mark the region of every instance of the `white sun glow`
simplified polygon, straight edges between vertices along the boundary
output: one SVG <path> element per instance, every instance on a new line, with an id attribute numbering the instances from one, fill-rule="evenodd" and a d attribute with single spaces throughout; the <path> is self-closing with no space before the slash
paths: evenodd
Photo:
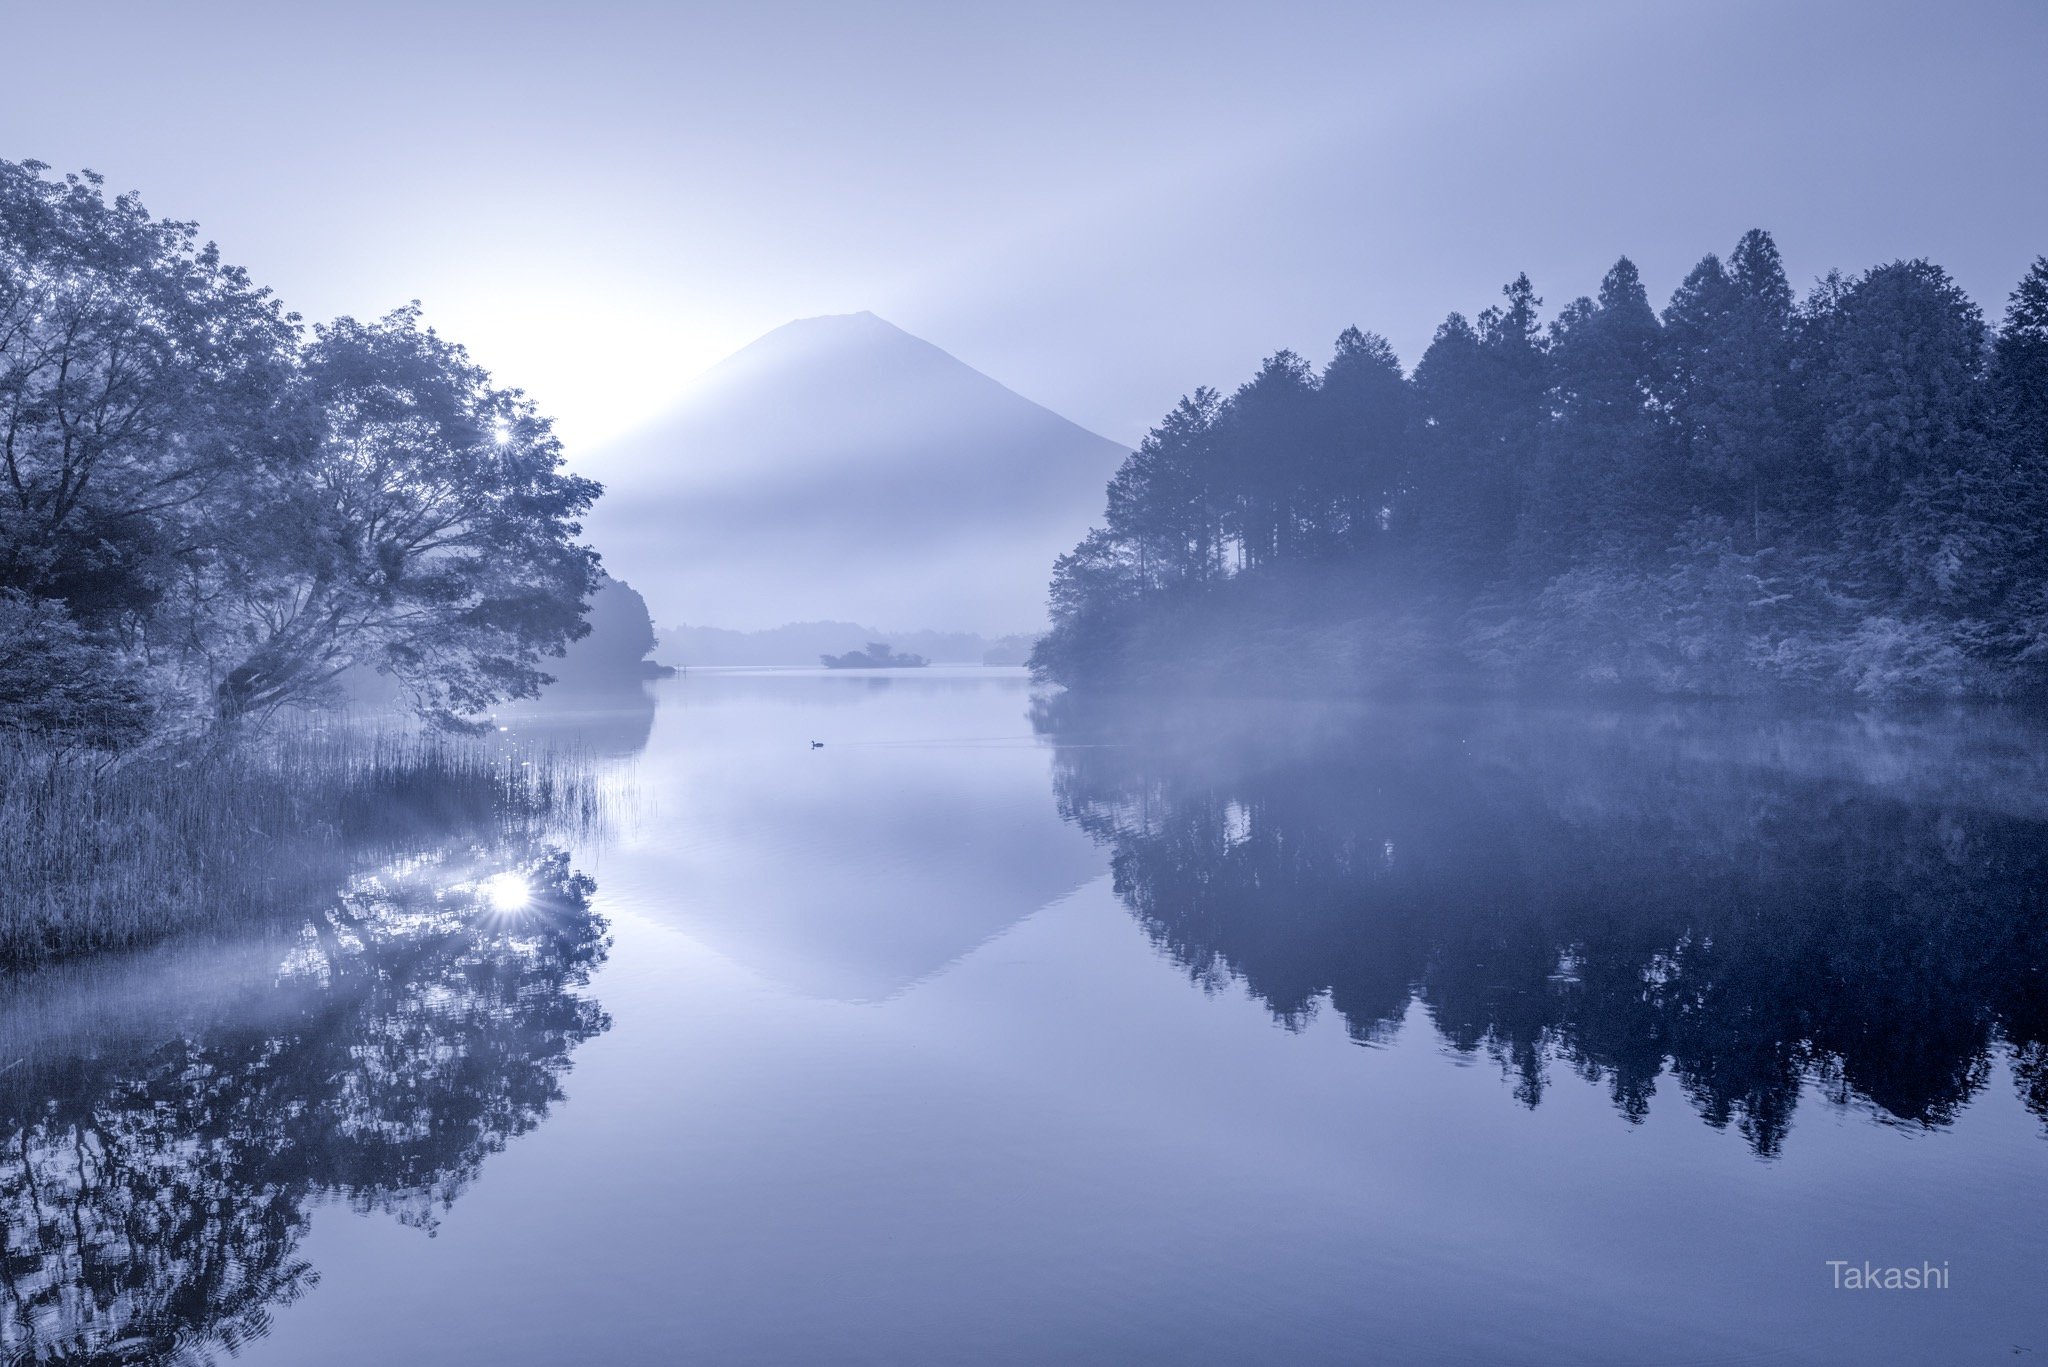
<path id="1" fill-rule="evenodd" d="M 506 872 L 492 876 L 481 884 L 480 891 L 493 910 L 503 913 L 515 912 L 524 909 L 532 901 L 532 890 L 526 878 L 517 872 Z"/>

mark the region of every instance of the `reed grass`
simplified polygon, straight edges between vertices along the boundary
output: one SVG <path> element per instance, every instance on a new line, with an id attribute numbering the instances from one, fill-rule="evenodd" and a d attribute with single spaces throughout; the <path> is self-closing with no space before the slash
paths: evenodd
<path id="1" fill-rule="evenodd" d="M 180 930 L 305 909 L 333 896 L 345 879 L 370 864 L 462 840 L 583 833 L 604 821 L 606 798 L 593 764 L 571 753 L 420 733 L 330 727 L 288 730 L 236 744 L 202 743 L 166 748 L 121 761 L 52 746 L 33 737 L 0 734 L 0 962 L 16 964 L 149 941 Z"/>

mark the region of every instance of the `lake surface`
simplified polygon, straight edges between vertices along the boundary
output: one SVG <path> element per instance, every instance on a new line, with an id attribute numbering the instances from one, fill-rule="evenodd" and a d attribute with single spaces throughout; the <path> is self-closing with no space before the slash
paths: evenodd
<path id="1" fill-rule="evenodd" d="M 935 669 L 878 674 L 717 670 L 507 714 L 507 743 L 573 741 L 607 768 L 612 811 L 598 830 L 451 849 L 365 873 L 316 916 L 14 978 L 0 1008 L 0 1193 L 7 1219 L 0 1344 L 19 1360 L 287 1364 L 1992 1363 L 2048 1357 L 2048 736 L 2000 713 L 1786 719 L 1710 707 L 1558 712 L 1490 706 L 1101 708 L 1033 694 L 1020 671 Z M 1941 1269 L 1938 1289 L 1836 1289 L 1864 1265 Z"/>

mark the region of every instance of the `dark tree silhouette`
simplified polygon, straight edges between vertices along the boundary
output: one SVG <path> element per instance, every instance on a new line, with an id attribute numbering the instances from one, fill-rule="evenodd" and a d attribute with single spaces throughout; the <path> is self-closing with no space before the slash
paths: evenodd
<path id="1" fill-rule="evenodd" d="M 1760 1155 L 1780 1151 L 1803 1092 L 1906 1126 L 1943 1127 L 1981 1090 L 2000 1051 L 2013 1060 L 2024 1102 L 2048 1123 L 2043 1037 L 2048 1005 L 2048 809 L 2040 794 L 2039 735 L 1963 722 L 1874 734 L 1862 724 L 1739 717 L 1697 708 L 1619 712 L 1213 705 L 1143 713 L 1069 692 L 1039 705 L 1037 727 L 1067 740 L 1114 733 L 1127 744 L 1062 746 L 1055 754 L 1060 811 L 1110 849 L 1115 889 L 1155 942 L 1202 985 L 1240 982 L 1290 1028 L 1333 1010 L 1355 1040 L 1377 1041 L 1421 1017 L 1456 1050 L 1495 1059 L 1521 1102 L 1535 1106 L 1562 1070 L 1602 1083 L 1625 1120 L 1641 1122 L 1666 1078 L 1709 1125 L 1737 1128 Z"/>
<path id="2" fill-rule="evenodd" d="M 1519 276 L 1475 323 L 1451 314 L 1408 378 L 1381 340 L 1347 329 L 1321 374 L 1287 351 L 1227 399 L 1198 390 L 1149 435 L 1111 483 L 1105 525 L 1055 567 L 1050 629 L 1032 658 L 1040 676 L 1081 687 L 1200 686 L 1326 691 L 1476 684 L 1694 694 L 2025 695 L 2048 687 L 2048 260 L 2022 281 L 1994 343 L 1975 305 L 1933 264 L 1897 261 L 1853 278 L 1831 275 L 1797 305 L 1770 236 L 1750 231 L 1725 262 L 1710 255 L 1688 274 L 1660 318 L 1626 258 L 1543 328 L 1533 285 Z"/>
<path id="3" fill-rule="evenodd" d="M 0 696 L 10 703 L 0 720 L 105 741 L 238 719 L 314 699 L 348 668 L 374 670 L 398 681 L 422 714 L 443 722 L 541 686 L 540 662 L 579 636 L 597 559 L 574 539 L 598 486 L 562 472 L 561 449 L 546 420 L 517 392 L 499 388 L 460 349 L 421 326 L 416 305 L 368 325 L 345 317 L 304 336 L 298 322 L 184 223 L 153 219 L 132 195 L 108 200 L 91 174 L 52 180 L 39 163 L 0 163 Z"/>
<path id="4" fill-rule="evenodd" d="M 601 1007 L 580 991 L 606 950 L 605 925 L 588 907 L 592 884 L 558 850 L 499 847 L 471 866 L 440 859 L 413 864 L 401 875 L 359 881 L 294 936 L 274 936 L 247 981 L 206 983 L 173 1028 L 124 1028 L 116 1018 L 53 1025 L 36 1019 L 37 982 L 19 983 L 0 1024 L 22 1061 L 0 1080 L 0 1209 L 7 1244 L 0 1262 L 0 1349 L 9 1360 L 203 1364 L 266 1332 L 272 1312 L 312 1287 L 318 1274 L 298 1253 L 315 1203 L 333 1196 L 429 1230 L 493 1152 L 538 1124 L 559 1101 L 572 1050 L 609 1026 Z M 53 999 L 119 999 L 136 964 L 113 959 L 60 970 Z M 533 903 L 515 916 L 496 911 L 475 880 L 479 871 L 519 867 L 535 889 Z"/>

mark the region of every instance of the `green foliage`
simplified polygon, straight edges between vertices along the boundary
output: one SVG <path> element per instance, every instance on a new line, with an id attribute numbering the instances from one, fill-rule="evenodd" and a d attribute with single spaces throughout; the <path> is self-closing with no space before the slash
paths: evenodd
<path id="1" fill-rule="evenodd" d="M 59 741 L 104 747 L 131 742 L 146 731 L 151 713 L 147 680 L 134 674 L 108 672 L 104 655 L 70 616 L 61 600 L 35 598 L 13 589 L 0 589 L 0 712 L 9 727 L 31 730 Z"/>
<path id="2" fill-rule="evenodd" d="M 277 458 L 295 329 L 274 300 L 197 239 L 193 225 L 153 219 L 132 195 L 106 200 L 95 175 L 47 179 L 40 163 L 0 164 L 0 584 L 43 598 L 59 598 L 84 629 L 128 637 L 173 594 L 184 547 L 205 531 L 214 496 L 240 474 Z"/>
<path id="3" fill-rule="evenodd" d="M 1037 644 L 1027 662 L 1036 675 L 1076 682 L 1109 682 L 1128 667 L 1121 657 L 1121 639 L 1136 622 L 1150 590 L 1162 591 L 1170 588 L 1147 563 L 1140 546 L 1112 531 L 1099 529 L 1090 533 L 1074 550 L 1055 561 L 1051 593 L 1052 628 Z M 1213 528 L 1218 546 L 1222 539 L 1220 530 Z"/>
<path id="4" fill-rule="evenodd" d="M 561 472 L 561 446 L 535 408 L 422 325 L 415 305 L 368 324 L 345 318 L 307 333 L 187 224 L 153 219 L 132 195 L 108 199 L 92 174 L 51 179 L 39 163 L 0 163 L 0 653 L 7 722 L 105 744 L 226 724 L 321 699 L 342 671 L 368 668 L 396 679 L 424 717 L 447 724 L 502 699 L 532 695 L 547 678 L 539 664 L 579 636 L 597 558 L 574 538 L 599 487 Z"/>
<path id="5" fill-rule="evenodd" d="M 595 586 L 596 556 L 570 539 L 599 487 L 560 471 L 562 451 L 548 424 L 519 393 L 497 389 L 461 349 L 420 327 L 416 305 L 369 325 L 345 318 L 317 330 L 301 364 L 302 400 L 320 420 L 294 464 L 262 492 L 280 515 L 225 549 L 210 662 L 218 713 L 229 719 L 301 698 L 350 667 L 367 666 L 398 680 L 422 714 L 444 723 L 506 698 L 532 696 L 547 679 L 537 661 L 584 633 L 583 605 Z"/>
<path id="6" fill-rule="evenodd" d="M 1199 390 L 1152 432 L 1111 484 L 1107 523 L 1055 566 L 1051 628 L 1031 660 L 1040 677 L 1088 687 L 1183 682 L 1328 691 L 1488 680 L 1510 686 L 1730 695 L 1793 691 L 1877 697 L 2041 694 L 2048 679 L 2048 257 L 2019 286 L 1994 344 L 1976 306 L 1934 265 L 1899 261 L 1850 279 L 1834 273 L 1797 306 L 1770 236 L 1750 231 L 1725 263 L 1710 255 L 1689 273 L 1660 317 L 1626 258 L 1543 329 L 1531 282 L 1519 276 L 1475 323 L 1451 314 L 1409 378 L 1380 339 L 1348 329 L 1322 373 L 1283 351 L 1228 400 Z"/>
<path id="7" fill-rule="evenodd" d="M 2037 259 L 2014 292 L 1994 350 L 1993 381 L 2001 440 L 2013 461 L 2038 466 L 2048 461 L 2048 255 Z"/>

